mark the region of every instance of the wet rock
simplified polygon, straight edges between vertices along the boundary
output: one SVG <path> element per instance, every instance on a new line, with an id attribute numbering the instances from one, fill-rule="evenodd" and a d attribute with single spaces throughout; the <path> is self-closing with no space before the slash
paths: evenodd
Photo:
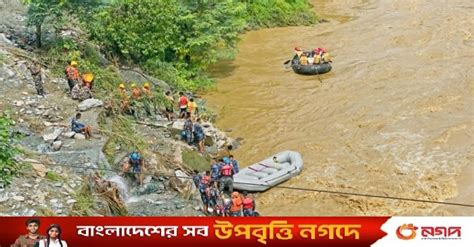
<path id="1" fill-rule="evenodd" d="M 100 100 L 94 98 L 90 98 L 83 101 L 78 105 L 78 109 L 81 111 L 87 111 L 89 109 L 96 107 L 101 107 L 103 104 L 104 103 Z"/>
<path id="2" fill-rule="evenodd" d="M 43 140 L 46 142 L 55 141 L 59 136 L 62 133 L 62 129 L 55 129 L 54 132 L 49 134 L 43 135 Z"/>
<path id="3" fill-rule="evenodd" d="M 74 139 L 79 140 L 85 140 L 85 138 L 86 140 L 85 135 L 78 133 L 77 133 L 74 135 Z"/>
<path id="4" fill-rule="evenodd" d="M 60 150 L 60 149 L 62 146 L 62 141 L 55 141 L 54 143 L 53 141 L 52 147 L 54 151 L 56 151 Z"/>
<path id="5" fill-rule="evenodd" d="M 13 199 L 16 201 L 20 201 L 20 202 L 25 200 L 26 199 L 22 196 L 13 196 Z"/>
<path id="6" fill-rule="evenodd" d="M 67 132 L 63 133 L 63 137 L 64 136 L 68 138 L 73 138 L 75 136 L 76 132 L 72 131 Z"/>
<path id="7" fill-rule="evenodd" d="M 151 182 L 152 178 L 152 176 L 146 176 L 143 181 L 144 184 L 147 184 Z"/>

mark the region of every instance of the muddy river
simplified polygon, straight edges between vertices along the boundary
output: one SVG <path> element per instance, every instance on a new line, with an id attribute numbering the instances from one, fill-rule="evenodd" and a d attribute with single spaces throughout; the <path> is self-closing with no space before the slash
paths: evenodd
<path id="1" fill-rule="evenodd" d="M 439 201 L 474 202 L 473 176 L 474 64 L 474 2 L 467 0 L 436 1 L 416 0 L 388 1 L 320 0 L 313 3 L 318 14 L 329 21 L 310 27 L 276 28 L 250 32 L 242 36 L 237 57 L 233 62 L 224 62 L 212 71 L 218 82 L 216 90 L 204 96 L 208 103 L 219 114 L 218 127 L 232 130 L 231 136 L 244 138 L 244 144 L 234 153 L 243 167 L 283 150 L 295 150 L 302 154 L 305 164 L 303 172 L 283 185 L 288 186 L 396 196 Z M 474 209 L 423 203 L 326 194 L 275 188 L 256 196 L 259 210 L 263 215 L 424 215 L 474 214 Z M 334 58 L 333 71 L 321 76 L 322 84 L 316 76 L 302 76 L 283 66 L 283 62 L 291 58 L 294 46 L 309 48 L 320 46 L 328 48 Z"/>

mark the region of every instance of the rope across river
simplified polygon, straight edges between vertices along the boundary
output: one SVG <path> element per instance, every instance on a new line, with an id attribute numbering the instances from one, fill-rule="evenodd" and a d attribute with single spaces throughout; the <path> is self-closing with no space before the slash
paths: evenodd
<path id="1" fill-rule="evenodd" d="M 465 207 L 473 207 L 474 209 L 474 204 L 468 204 L 452 202 L 446 202 L 429 200 L 409 198 L 392 196 L 379 195 L 363 193 L 353 192 L 347 192 L 341 191 L 329 190 L 310 188 L 296 187 L 280 185 L 275 186 L 270 186 L 268 187 L 276 188 L 293 190 L 311 192 L 315 192 L 333 194 L 338 195 L 363 197 L 384 199 L 393 200 L 407 201 L 423 203 L 438 204 L 443 205 Z M 51 164 L 49 165 L 56 166 L 95 170 L 115 172 L 121 172 L 121 170 L 102 168 L 96 168 L 71 165 L 57 164 Z M 170 178 L 174 177 L 182 179 L 192 179 L 192 177 L 186 176 L 178 176 L 174 174 L 156 173 L 147 173 L 143 172 L 144 175 L 159 176 Z M 123 173 L 133 174 L 135 173 L 129 172 L 124 172 Z M 243 183 L 239 182 L 239 184 L 252 184 L 250 183 Z"/>

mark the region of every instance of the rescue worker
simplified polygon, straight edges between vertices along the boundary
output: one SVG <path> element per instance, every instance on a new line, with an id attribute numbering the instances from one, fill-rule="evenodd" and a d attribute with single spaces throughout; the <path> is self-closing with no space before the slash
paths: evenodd
<path id="1" fill-rule="evenodd" d="M 204 130 L 201 124 L 201 120 L 199 117 L 194 124 L 194 138 L 198 145 L 198 149 L 200 153 L 204 153 L 204 141 L 205 137 Z"/>
<path id="2" fill-rule="evenodd" d="M 193 137 L 193 122 L 192 122 L 190 113 L 186 113 L 186 119 L 184 123 L 184 128 L 183 130 L 185 135 L 186 141 L 188 145 L 192 145 Z"/>
<path id="3" fill-rule="evenodd" d="M 224 188 L 228 188 L 228 190 L 231 194 L 233 191 L 233 168 L 231 162 L 229 158 L 225 157 L 224 160 L 224 164 L 221 168 L 220 173 L 221 176 L 220 181 L 220 191 L 224 192 Z"/>
<path id="4" fill-rule="evenodd" d="M 134 151 L 129 155 L 128 160 L 123 166 L 122 172 L 124 173 L 129 172 L 133 173 L 135 178 L 139 181 L 139 185 L 142 186 L 143 184 L 143 176 L 144 164 L 144 160 L 141 156 L 138 151 Z"/>
<path id="5" fill-rule="evenodd" d="M 219 195 L 219 191 L 217 187 L 217 183 L 215 181 L 211 181 L 206 189 L 206 195 L 208 199 L 208 206 L 212 208 L 214 208 L 217 204 L 218 199 Z"/>
<path id="6" fill-rule="evenodd" d="M 229 156 L 233 169 L 233 171 L 234 175 L 238 173 L 239 172 L 239 168 L 238 161 L 234 159 L 234 156 L 232 155 Z"/>
<path id="7" fill-rule="evenodd" d="M 81 83 L 77 83 L 73 88 L 71 92 L 71 97 L 72 99 L 82 101 L 86 99 L 92 98 L 92 93 L 88 87 L 84 86 L 85 85 Z"/>
<path id="8" fill-rule="evenodd" d="M 210 172 L 208 171 L 207 170 L 205 174 L 201 179 L 199 185 L 199 190 L 203 204 L 203 210 L 204 214 L 207 214 L 208 212 L 208 208 L 209 202 L 208 198 L 206 194 L 206 189 L 208 188 L 210 181 Z"/>
<path id="9" fill-rule="evenodd" d="M 212 181 L 219 181 L 220 175 L 220 168 L 218 163 L 216 159 L 214 158 L 212 158 L 211 162 L 211 166 L 210 170 L 211 178 Z"/>
<path id="10" fill-rule="evenodd" d="M 193 170 L 193 177 L 192 175 L 193 182 L 197 189 L 199 189 L 199 184 L 202 177 L 198 170 Z"/>
<path id="11" fill-rule="evenodd" d="M 130 104 L 130 97 L 124 83 L 121 83 L 119 86 L 119 95 L 121 99 L 120 104 L 120 108 L 122 111 L 122 112 L 127 114 L 134 115 L 134 111 Z"/>
<path id="12" fill-rule="evenodd" d="M 194 100 L 194 98 L 190 98 L 189 103 L 188 101 L 187 112 L 190 113 L 192 118 L 195 119 L 196 116 L 197 118 L 198 112 L 198 106 Z"/>
<path id="13" fill-rule="evenodd" d="M 322 48 L 322 53 L 321 58 L 324 63 L 327 63 L 332 62 L 332 61 L 328 52 L 326 48 Z"/>
<path id="14" fill-rule="evenodd" d="M 179 96 L 178 106 L 180 110 L 179 117 L 181 118 L 185 118 L 187 114 L 188 100 L 186 96 L 185 96 L 183 92 L 179 92 Z"/>
<path id="15" fill-rule="evenodd" d="M 242 198 L 238 192 L 233 192 L 231 195 L 232 204 L 230 210 L 230 216 L 236 217 L 241 216 L 242 216 L 242 211 L 243 205 Z"/>
<path id="16" fill-rule="evenodd" d="M 79 80 L 79 72 L 77 68 L 77 62 L 75 61 L 70 61 L 68 64 L 67 68 L 66 66 L 65 72 L 67 79 L 68 84 L 70 91 L 71 92 L 75 85 L 78 84 Z"/>
<path id="17" fill-rule="evenodd" d="M 303 54 L 305 53 L 301 54 L 300 59 L 300 64 L 303 65 L 308 65 L 308 60 L 305 54 Z"/>
<path id="18" fill-rule="evenodd" d="M 92 73 L 88 72 L 83 74 L 82 79 L 84 86 L 90 89 L 91 90 L 92 90 L 92 86 L 94 81 L 94 75 Z"/>
<path id="19" fill-rule="evenodd" d="M 42 96 L 46 95 L 45 94 L 42 81 L 41 71 L 41 67 L 38 61 L 35 59 L 29 68 L 30 71 L 35 85 L 35 89 L 36 89 L 38 95 Z"/>
<path id="20" fill-rule="evenodd" d="M 243 215 L 246 216 L 255 216 L 255 201 L 248 195 L 247 191 L 244 191 L 243 194 Z"/>

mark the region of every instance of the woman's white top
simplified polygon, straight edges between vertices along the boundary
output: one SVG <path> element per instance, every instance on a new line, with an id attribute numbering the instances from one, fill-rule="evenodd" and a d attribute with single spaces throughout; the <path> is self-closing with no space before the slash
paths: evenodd
<path id="1" fill-rule="evenodd" d="M 49 247 L 61 247 L 61 246 L 58 239 L 54 240 L 50 240 L 50 242 Z M 47 246 L 47 241 L 46 239 L 39 241 L 39 247 L 47 247 L 46 244 Z M 67 247 L 67 245 L 66 241 L 62 240 L 61 239 L 62 245 L 62 247 Z"/>

